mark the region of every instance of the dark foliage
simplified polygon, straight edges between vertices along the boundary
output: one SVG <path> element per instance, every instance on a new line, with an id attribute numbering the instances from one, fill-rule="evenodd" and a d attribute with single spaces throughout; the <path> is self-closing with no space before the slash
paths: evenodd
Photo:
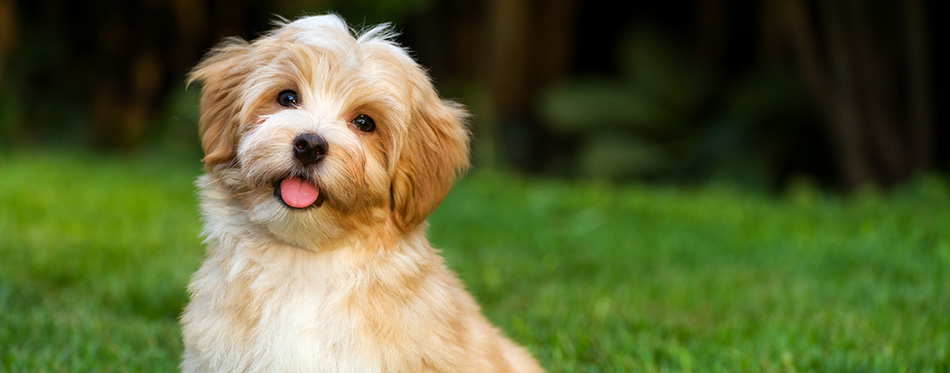
<path id="1" fill-rule="evenodd" d="M 0 0 L 0 146 L 50 143 L 129 151 L 158 147 L 197 154 L 195 93 L 183 87 L 184 76 L 206 51 L 225 36 L 252 38 L 269 29 L 273 19 L 335 10 L 357 27 L 390 20 L 436 79 L 443 95 L 463 101 L 475 113 L 475 160 L 479 164 L 561 176 L 688 182 L 721 179 L 765 187 L 780 187 L 789 180 L 804 177 L 831 186 L 850 188 L 865 184 L 891 186 L 920 172 L 945 171 L 950 160 L 950 133 L 939 124 L 947 111 L 937 105 L 943 92 L 934 45 L 942 25 L 935 22 L 932 3 L 923 0 L 830 2 L 787 0 L 774 2 L 700 0 L 672 3 L 612 1 L 544 0 L 477 1 L 471 0 L 304 0 L 285 2 L 240 0 L 93 2 Z"/>

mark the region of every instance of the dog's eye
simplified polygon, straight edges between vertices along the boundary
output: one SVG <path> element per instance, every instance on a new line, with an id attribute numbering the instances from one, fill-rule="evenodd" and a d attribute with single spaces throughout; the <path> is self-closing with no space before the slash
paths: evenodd
<path id="1" fill-rule="evenodd" d="M 278 94 L 277 99 L 278 104 L 285 107 L 295 107 L 299 106 L 299 100 L 297 92 L 290 90 L 284 90 Z"/>
<path id="2" fill-rule="evenodd" d="M 371 132 L 375 130 L 376 126 L 374 120 L 370 117 L 364 114 L 360 114 L 351 122 L 355 127 L 361 131 L 366 132 Z"/>

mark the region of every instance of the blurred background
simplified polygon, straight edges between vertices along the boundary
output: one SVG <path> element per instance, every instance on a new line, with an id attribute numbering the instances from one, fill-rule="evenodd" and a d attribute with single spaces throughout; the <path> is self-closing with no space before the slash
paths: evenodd
<path id="1" fill-rule="evenodd" d="M 475 165 L 555 177 L 688 183 L 723 181 L 772 190 L 802 182 L 833 190 L 848 190 L 869 184 L 887 188 L 922 173 L 947 171 L 950 160 L 950 130 L 940 124 L 947 118 L 945 76 L 936 67 L 946 63 L 935 47 L 945 26 L 938 21 L 933 1 L 688 0 L 671 2 L 604 0 L 315 0 L 251 1 L 247 0 L 31 1 L 0 0 L 0 148 L 74 147 L 121 154 L 155 152 L 201 157 L 197 136 L 197 87 L 184 88 L 184 77 L 207 50 L 228 35 L 251 39 L 270 29 L 275 18 L 336 11 L 357 27 L 390 21 L 401 34 L 399 41 L 413 50 L 420 63 L 429 67 L 442 95 L 462 102 L 473 111 Z"/>
<path id="2" fill-rule="evenodd" d="M 194 179 L 201 171 L 197 124 L 199 87 L 184 87 L 185 76 L 209 49 L 229 35 L 252 39 L 273 28 L 273 20 L 336 11 L 357 28 L 390 21 L 421 64 L 428 67 L 442 96 L 465 103 L 474 115 L 473 170 L 431 217 L 430 237 L 491 320 L 534 353 L 551 372 L 633 371 L 638 372 L 950 371 L 950 154 L 945 55 L 939 53 L 944 28 L 934 0 L 694 0 L 672 1 L 582 0 L 85 0 L 0 1 L 0 371 L 175 371 L 182 349 L 177 318 L 188 299 L 185 284 L 204 257 Z"/>

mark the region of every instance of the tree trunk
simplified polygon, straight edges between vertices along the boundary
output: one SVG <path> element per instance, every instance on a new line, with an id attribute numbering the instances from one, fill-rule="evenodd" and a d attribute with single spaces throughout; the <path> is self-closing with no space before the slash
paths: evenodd
<path id="1" fill-rule="evenodd" d="M 772 14 L 785 18 L 784 25 L 804 76 L 814 96 L 833 144 L 843 181 L 851 188 L 866 183 L 874 183 L 885 187 L 907 178 L 913 170 L 928 169 L 932 165 L 934 144 L 929 62 L 922 0 L 903 2 L 904 34 L 895 39 L 874 30 L 888 29 L 890 22 L 899 23 L 894 14 L 898 5 L 886 3 L 883 8 L 871 8 L 865 0 L 817 1 L 818 9 L 810 9 L 807 0 L 785 0 Z M 906 85 L 898 84 L 898 77 L 908 76 Z M 906 61 L 895 59 L 902 51 L 906 51 Z M 816 14 L 818 27 L 811 23 L 812 14 Z M 899 120 L 906 115 L 907 125 Z M 901 66 L 908 70 L 902 74 Z"/>
<path id="2" fill-rule="evenodd" d="M 926 14 L 922 0 L 907 0 L 900 2 L 903 6 L 903 21 L 905 29 L 905 41 L 907 61 L 907 86 L 908 110 L 907 120 L 911 130 L 911 135 L 913 167 L 915 171 L 928 171 L 933 167 L 935 143 L 930 68 L 929 43 L 927 30 L 928 26 Z"/>

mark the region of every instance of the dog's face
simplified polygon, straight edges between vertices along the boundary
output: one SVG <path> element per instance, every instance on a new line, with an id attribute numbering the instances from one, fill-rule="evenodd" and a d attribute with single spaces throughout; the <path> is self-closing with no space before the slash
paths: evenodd
<path id="1" fill-rule="evenodd" d="M 460 106 L 439 99 L 426 73 L 379 27 L 355 38 L 340 18 L 330 15 L 305 18 L 289 23 L 250 43 L 235 39 L 222 43 L 195 68 L 189 80 L 202 82 L 200 131 L 206 169 L 213 182 L 229 191 L 232 198 L 238 200 L 254 224 L 259 224 L 284 241 L 303 244 L 339 237 L 365 229 L 378 230 L 391 227 L 394 232 L 408 232 L 424 221 L 446 196 L 458 173 L 468 167 L 468 133 L 464 125 L 466 113 Z"/>

